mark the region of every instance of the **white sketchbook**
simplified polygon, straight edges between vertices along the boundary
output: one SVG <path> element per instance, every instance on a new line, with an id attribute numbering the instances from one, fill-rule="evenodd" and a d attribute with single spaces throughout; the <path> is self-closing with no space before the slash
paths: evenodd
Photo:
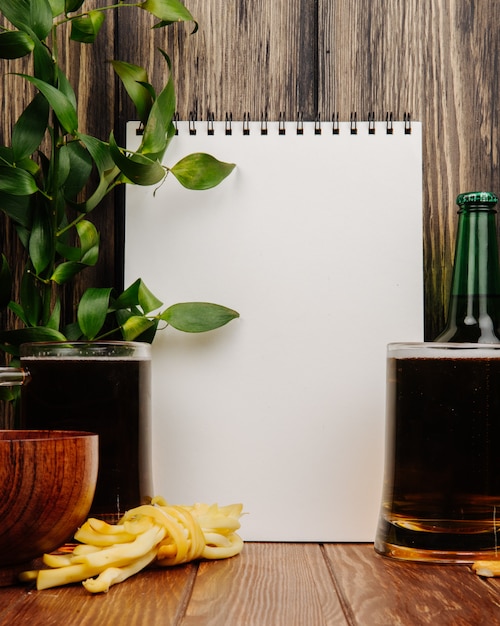
<path id="1" fill-rule="evenodd" d="M 383 480 L 385 420 L 385 351 L 388 341 L 423 341 L 422 184 L 421 124 L 368 122 L 330 124 L 262 123 L 181 122 L 165 161 L 170 166 L 191 152 L 205 152 L 238 165 L 229 178 L 212 191 L 187 191 L 170 175 L 160 188 L 127 187 L 125 276 L 127 285 L 140 277 L 166 305 L 188 301 L 209 301 L 235 308 L 242 317 L 213 332 L 189 335 L 170 328 L 158 333 L 153 346 L 153 468 L 155 491 L 173 503 L 216 502 L 220 504 L 244 503 L 241 534 L 246 541 L 374 541 Z M 137 122 L 128 123 L 128 148 L 138 147 Z"/>

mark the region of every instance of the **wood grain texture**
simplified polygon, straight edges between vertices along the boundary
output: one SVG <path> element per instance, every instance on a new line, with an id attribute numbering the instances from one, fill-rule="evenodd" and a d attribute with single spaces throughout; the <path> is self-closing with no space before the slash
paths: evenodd
<path id="1" fill-rule="evenodd" d="M 310 120 L 319 112 L 324 120 L 338 113 L 341 120 L 348 120 L 354 111 L 363 119 L 372 111 L 377 119 L 384 119 L 388 111 L 401 121 L 406 112 L 423 123 L 423 188 L 425 339 L 433 339 L 443 326 L 453 262 L 456 221 L 455 197 L 461 192 L 480 188 L 500 192 L 498 164 L 498 106 L 499 79 L 496 68 L 500 38 L 492 24 L 498 23 L 500 6 L 491 0 L 475 4 L 461 0 L 434 0 L 424 5 L 414 0 L 402 3 L 398 0 L 280 0 L 272 3 L 236 1 L 221 4 L 213 0 L 194 0 L 187 4 L 200 23 L 200 31 L 192 37 L 184 25 L 167 34 L 155 34 L 155 42 L 171 51 L 178 94 L 178 109 L 183 118 L 195 111 L 199 119 L 206 119 L 207 112 L 214 112 L 216 119 L 222 119 L 228 110 L 238 119 L 248 110 L 252 119 L 258 119 L 264 110 L 274 119 L 283 111 L 290 120 L 300 111 Z M 133 25 L 122 21 L 120 41 L 129 42 Z M 165 71 L 150 58 L 156 80 L 165 80 Z M 136 51 L 149 51 L 147 41 L 138 41 Z M 120 109 L 131 114 L 125 103 Z"/>
<path id="2" fill-rule="evenodd" d="M 78 129 L 106 140 L 114 126 L 116 114 L 115 79 L 109 61 L 114 55 L 114 17 L 111 12 L 107 18 L 99 38 L 99 43 L 94 47 L 68 42 L 68 31 L 63 29 L 59 36 L 59 62 L 76 90 L 80 124 Z M 99 264 L 95 267 L 86 269 L 80 276 L 75 287 L 68 288 L 63 295 L 63 315 L 68 321 L 74 317 L 75 304 L 83 290 L 89 286 L 113 286 L 117 284 L 115 269 L 115 236 L 114 199 L 109 197 L 91 216 L 101 233 L 102 243 Z M 32 73 L 31 60 L 22 59 L 11 62 L 0 60 L 1 83 L 0 90 L 4 104 L 0 112 L 0 141 L 8 145 L 10 141 L 12 126 L 32 97 L 33 91 L 23 79 L 12 73 L 28 70 Z M 0 213 L 1 252 L 6 255 L 14 272 L 16 284 L 19 285 L 23 264 L 15 262 L 23 258 L 24 253 L 13 227 L 4 214 Z M 11 327 L 15 324 L 12 315 L 0 311 L 0 327 Z M 98 0 L 87 0 L 86 5 L 89 9 L 104 4 Z"/>
<path id="3" fill-rule="evenodd" d="M 0 570 L 28 562 L 42 554 L 56 549 L 71 537 L 75 530 L 87 517 L 93 498 L 98 468 L 98 435 L 70 432 L 66 434 L 56 431 L 0 431 L 0 517 L 2 524 L 0 535 Z"/>
<path id="4" fill-rule="evenodd" d="M 495 624 L 500 622 L 500 601 L 498 581 L 486 581 L 481 579 L 465 566 L 407 563 L 390 560 L 375 554 L 372 544 L 335 544 L 325 546 L 325 552 L 330 562 L 339 595 L 355 617 L 353 623 L 374 626 L 406 626 L 410 624 L 438 624 L 442 626 L 462 626 Z"/>
<path id="5" fill-rule="evenodd" d="M 239 556 L 226 560 L 190 564 L 167 569 L 148 569 L 111 588 L 107 594 L 91 595 L 79 584 L 37 592 L 31 587 L 20 586 L 0 589 L 0 626 L 47 626 L 65 626 L 76 622 L 81 626 L 107 626 L 117 624 L 125 626 L 226 626 L 343 626 L 409 626 L 431 624 L 441 626 L 485 626 L 500 623 L 500 579 L 480 579 L 467 566 L 435 565 L 397 562 L 376 555 L 371 544 L 303 544 L 247 543 Z"/>
<path id="6" fill-rule="evenodd" d="M 292 120 L 300 110 L 308 120 L 320 112 L 323 119 L 337 112 L 344 121 L 355 111 L 360 119 L 372 111 L 379 120 L 390 110 L 398 120 L 407 112 L 423 123 L 423 201 L 425 301 L 425 338 L 432 339 L 443 325 L 453 260 L 456 219 L 455 199 L 458 193 L 478 188 L 500 192 L 498 143 L 499 109 L 496 96 L 500 91 L 497 67 L 500 43 L 500 4 L 492 0 L 430 0 L 424 4 L 414 0 L 276 0 L 271 3 L 260 0 L 190 0 L 186 3 L 200 24 L 199 32 L 191 36 L 191 25 L 179 24 L 165 30 L 149 30 L 153 22 L 146 12 L 124 7 L 115 18 L 110 15 L 93 51 L 83 48 L 81 56 L 72 61 L 70 75 L 79 82 L 78 99 L 86 128 L 104 139 L 112 126 L 122 140 L 125 120 L 134 116 L 132 106 L 111 77 L 108 59 L 113 57 L 147 66 L 152 82 L 160 89 L 167 76 L 166 66 L 156 47 L 164 48 L 172 58 L 180 115 L 186 119 L 192 111 L 202 120 L 211 112 L 220 120 L 230 111 L 236 120 L 247 112 L 255 120 L 265 112 L 274 120 L 281 113 Z M 113 198 L 95 213 L 103 242 L 99 267 L 83 274 L 74 294 L 68 293 L 68 308 L 85 286 L 121 283 L 122 232 L 120 197 L 115 208 Z M 21 111 L 25 88 L 18 77 L 5 75 L 6 67 L 2 64 L 2 96 L 11 104 L 0 112 L 0 134 L 8 134 L 12 122 Z M 15 259 L 22 255 L 12 230 L 1 216 L 2 250 Z M 85 6 L 104 6 L 103 0 L 90 0 Z M 1 326 L 11 325 L 10 316 L 0 316 Z"/>
<path id="7" fill-rule="evenodd" d="M 301 626 L 306 624 L 340 626 L 347 624 L 340 602 L 333 592 L 331 579 L 319 546 L 310 544 L 247 543 L 238 558 L 210 563 L 201 563 L 196 582 L 182 626 L 218 626 L 225 624 L 252 626 L 274 625 Z"/>
<path id="8" fill-rule="evenodd" d="M 498 73 L 496 69 L 499 41 L 497 30 L 490 26 L 498 22 L 500 8 L 497 3 L 441 2 L 437 0 L 428 4 L 421 14 L 420 31 L 423 43 L 418 113 L 424 124 L 424 210 L 426 297 L 428 324 L 435 330 L 449 288 L 454 249 L 454 240 L 457 221 L 455 199 L 459 192 L 477 189 L 499 191 L 498 151 L 498 108 L 496 104 L 498 91 Z"/>
<path id="9" fill-rule="evenodd" d="M 191 35 L 192 26 L 181 24 L 154 33 L 154 48 L 145 37 L 134 38 L 134 34 L 142 32 L 151 22 L 149 15 L 139 16 L 138 22 L 124 19 L 119 24 L 120 33 L 118 48 L 124 60 L 139 56 L 146 62 L 155 86 L 163 84 L 167 73 L 164 63 L 154 49 L 159 47 L 168 51 L 172 59 L 179 115 L 185 120 L 192 112 L 200 119 L 207 119 L 208 113 L 213 113 L 216 119 L 224 119 L 227 112 L 232 112 L 234 119 L 241 119 L 247 111 L 252 119 L 259 119 L 264 112 L 276 120 L 281 112 L 294 120 L 299 109 L 310 116 L 315 113 L 316 45 L 316 2 L 309 0 L 280 1 L 271 3 L 259 0 L 250 3 L 245 0 L 232 0 L 222 3 L 212 0 L 191 0 L 187 5 L 199 23 L 198 33 Z M 124 104 L 121 111 L 129 112 L 131 108 Z"/>
<path id="10" fill-rule="evenodd" d="M 108 60 L 113 58 L 115 23 L 114 15 L 109 14 L 104 25 L 97 44 L 94 48 L 68 42 L 67 33 L 62 32 L 59 41 L 60 62 L 76 91 L 79 112 L 80 130 L 106 140 L 115 123 L 117 106 L 115 95 L 116 82 Z M 109 195 L 92 215 L 92 219 L 101 233 L 100 259 L 97 265 L 86 269 L 72 285 L 68 286 L 62 294 L 62 318 L 70 322 L 74 317 L 74 311 L 82 293 L 88 286 L 120 286 L 123 272 L 120 266 L 122 258 L 120 252 L 121 240 L 115 233 L 121 232 L 122 224 L 115 221 L 115 198 Z M 15 76 L 12 72 L 32 71 L 31 60 L 22 59 L 11 62 L 0 59 L 0 94 L 4 104 L 0 111 L 0 143 L 9 146 L 12 126 L 32 97 L 33 91 L 19 76 Z M 0 211 L 0 252 L 6 255 L 12 270 L 15 284 L 13 296 L 17 299 L 24 265 L 24 252 L 13 226 L 4 214 Z M 14 426 L 15 417 L 12 406 L 0 401 L 0 427 L 9 428 Z M 14 315 L 7 311 L 0 311 L 0 328 L 14 328 L 18 323 Z M 101 0 L 87 0 L 85 7 L 91 8 L 105 5 Z M 1 351 L 0 365 L 8 360 Z"/>
<path id="11" fill-rule="evenodd" d="M 0 589 L 0 626 L 15 624 L 31 626 L 65 626 L 69 624 L 77 624 L 81 626 L 110 626 L 116 624 L 124 626 L 176 626 L 180 624 L 191 593 L 194 582 L 197 565 L 190 564 L 182 567 L 158 570 L 148 570 L 112 588 L 108 594 L 91 595 L 79 584 L 38 592 L 31 588 L 14 588 Z"/>

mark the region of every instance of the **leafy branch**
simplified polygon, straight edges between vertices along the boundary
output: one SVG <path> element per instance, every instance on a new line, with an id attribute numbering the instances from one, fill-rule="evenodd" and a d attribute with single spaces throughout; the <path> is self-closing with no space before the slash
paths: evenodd
<path id="1" fill-rule="evenodd" d="M 35 88 L 35 94 L 13 126 L 10 145 L 0 145 L 0 208 L 13 223 L 27 255 L 17 302 L 12 300 L 13 285 L 11 268 L 5 254 L 0 257 L 0 308 L 11 310 L 19 319 L 21 327 L 0 332 L 0 349 L 16 355 L 20 343 L 37 340 L 94 340 L 117 335 L 125 340 L 153 341 L 157 328 L 168 325 L 185 332 L 203 332 L 222 326 L 238 316 L 237 312 L 220 305 L 196 302 L 175 304 L 162 310 L 163 303 L 149 291 L 141 278 L 120 294 L 111 288 L 91 287 L 84 292 L 75 312 L 75 319 L 67 325 L 62 323 L 60 289 L 84 270 L 98 263 L 101 237 L 89 216 L 110 192 L 121 184 L 158 185 L 170 173 L 185 187 L 198 190 L 209 189 L 221 183 L 233 170 L 234 164 L 221 162 L 209 154 L 199 153 L 189 155 L 171 167 L 164 165 L 164 155 L 175 134 L 174 118 L 176 103 L 170 60 L 166 52 L 159 50 L 168 68 L 168 81 L 158 94 L 143 67 L 113 59 L 112 65 L 134 105 L 143 127 L 142 142 L 136 151 L 127 150 L 117 144 L 112 131 L 106 141 L 80 131 L 75 91 L 58 62 L 57 30 L 69 24 L 71 40 L 87 45 L 94 43 L 109 11 L 133 8 L 146 11 L 159 20 L 153 28 L 163 28 L 178 22 L 193 22 L 195 33 L 198 25 L 189 11 L 179 0 L 148 0 L 136 3 L 120 2 L 88 11 L 83 10 L 84 0 L 0 0 L 0 13 L 11 25 L 0 27 L 0 58 L 10 60 L 31 55 L 33 72 L 16 74 Z"/>

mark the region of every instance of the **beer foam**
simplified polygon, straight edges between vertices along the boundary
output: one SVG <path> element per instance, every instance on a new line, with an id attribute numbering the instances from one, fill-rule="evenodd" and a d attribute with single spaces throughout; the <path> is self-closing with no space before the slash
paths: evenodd
<path id="1" fill-rule="evenodd" d="M 388 358 L 402 359 L 415 358 L 438 359 L 485 359 L 500 358 L 500 343 L 496 344 L 476 343 L 450 343 L 428 342 L 423 342 L 419 343 L 392 343 L 387 346 L 387 354 Z"/>
<path id="2" fill-rule="evenodd" d="M 147 356 L 135 355 L 126 356 L 122 355 L 115 355 L 117 356 L 109 355 L 104 356 L 94 355 L 46 355 L 43 354 L 35 356 L 25 356 L 21 357 L 21 362 L 36 361 L 60 361 L 64 360 L 74 362 L 86 362 L 90 361 L 103 362 L 125 362 L 148 361 L 149 359 Z"/>

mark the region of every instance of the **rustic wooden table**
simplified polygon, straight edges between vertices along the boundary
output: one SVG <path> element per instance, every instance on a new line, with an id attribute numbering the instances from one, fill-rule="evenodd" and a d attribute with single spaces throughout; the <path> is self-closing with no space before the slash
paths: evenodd
<path id="1" fill-rule="evenodd" d="M 138 625 L 143 626 L 321 626 L 325 625 L 378 626 L 433 624 L 437 626 L 475 626 L 500 624 L 500 579 L 481 579 L 466 566 L 421 564 L 396 562 L 376 555 L 371 544 L 307 544 L 247 543 L 242 554 L 232 559 L 181 566 L 165 570 L 147 570 L 126 581 L 111 588 L 108 594 L 91 595 L 78 585 L 38 592 L 29 586 L 0 588 L 0 625 L 86 626 Z"/>

